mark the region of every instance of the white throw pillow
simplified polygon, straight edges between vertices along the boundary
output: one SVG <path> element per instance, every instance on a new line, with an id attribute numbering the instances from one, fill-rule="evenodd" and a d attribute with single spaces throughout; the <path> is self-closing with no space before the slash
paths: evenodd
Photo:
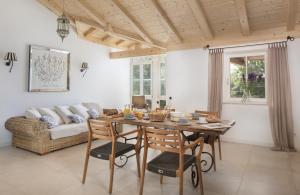
<path id="1" fill-rule="evenodd" d="M 77 105 L 70 106 L 70 109 L 73 113 L 78 115 L 84 118 L 84 119 L 88 119 L 90 117 L 87 111 L 88 111 L 88 108 L 87 108 L 81 104 L 77 104 Z"/>
<path id="2" fill-rule="evenodd" d="M 68 124 L 72 122 L 69 116 L 74 114 L 70 111 L 70 107 L 68 106 L 55 106 L 55 111 L 56 111 L 59 116 L 60 114 L 60 116 L 66 124 Z"/>
<path id="3" fill-rule="evenodd" d="M 49 108 L 38 108 L 38 109 L 42 116 L 43 115 L 48 115 L 52 117 L 56 122 L 59 126 L 60 125 L 64 123 L 63 119 L 53 110 Z"/>
<path id="4" fill-rule="evenodd" d="M 92 102 L 88 102 L 87 103 L 83 103 L 81 104 L 87 108 L 89 109 L 87 110 L 93 109 L 97 110 L 101 116 L 103 114 L 103 110 L 99 104 L 97 103 Z"/>
<path id="5" fill-rule="evenodd" d="M 37 109 L 33 108 L 26 110 L 25 115 L 26 118 L 30 119 L 34 119 L 39 120 L 42 116 Z"/>

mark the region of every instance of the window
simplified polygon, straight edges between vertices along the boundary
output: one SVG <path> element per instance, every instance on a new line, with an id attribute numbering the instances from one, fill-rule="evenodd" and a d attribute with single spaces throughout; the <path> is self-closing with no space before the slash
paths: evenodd
<path id="1" fill-rule="evenodd" d="M 167 105 L 166 98 L 166 72 L 165 55 L 159 56 L 151 56 L 132 58 L 131 61 L 131 95 L 145 95 L 147 104 L 152 108 L 159 107 L 163 108 Z M 158 106 L 151 106 L 156 105 Z"/>
<path id="2" fill-rule="evenodd" d="M 164 63 L 160 63 L 159 72 L 160 72 L 159 76 L 160 80 L 159 83 L 160 87 L 159 85 L 160 91 L 159 89 L 160 95 L 159 106 L 160 108 L 164 108 L 167 104 L 166 95 L 166 64 Z"/>
<path id="3" fill-rule="evenodd" d="M 265 72 L 266 64 L 266 52 L 250 52 L 252 53 L 233 54 L 225 56 L 225 69 L 224 74 L 225 82 L 224 98 L 225 102 L 237 102 L 245 101 L 248 103 L 264 103 L 266 100 L 266 76 Z"/>

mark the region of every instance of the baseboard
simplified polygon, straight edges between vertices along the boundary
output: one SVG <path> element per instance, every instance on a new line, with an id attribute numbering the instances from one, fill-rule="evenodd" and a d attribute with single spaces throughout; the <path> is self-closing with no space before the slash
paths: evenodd
<path id="1" fill-rule="evenodd" d="M 253 141 L 240 139 L 225 137 L 221 137 L 221 139 L 222 141 L 235 143 L 244 144 L 253 145 L 267 147 L 271 147 L 274 145 L 271 143 L 261 142 L 257 142 Z"/>

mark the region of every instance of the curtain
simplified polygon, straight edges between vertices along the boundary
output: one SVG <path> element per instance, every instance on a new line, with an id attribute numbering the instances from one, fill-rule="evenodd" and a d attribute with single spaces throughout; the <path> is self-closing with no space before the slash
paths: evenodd
<path id="1" fill-rule="evenodd" d="M 208 111 L 213 112 L 217 112 L 219 116 L 220 117 L 222 110 L 222 99 L 223 79 L 223 49 L 212 49 L 210 50 L 209 51 L 209 72 L 208 93 Z"/>
<path id="2" fill-rule="evenodd" d="M 267 76 L 268 100 L 269 114 L 272 133 L 274 144 L 273 150 L 285 151 L 289 151 L 294 150 L 293 123 L 292 108 L 291 91 L 289 69 L 288 64 L 287 45 L 286 41 L 281 43 L 275 43 L 269 44 L 268 53 L 268 61 L 269 65 L 267 69 Z"/>

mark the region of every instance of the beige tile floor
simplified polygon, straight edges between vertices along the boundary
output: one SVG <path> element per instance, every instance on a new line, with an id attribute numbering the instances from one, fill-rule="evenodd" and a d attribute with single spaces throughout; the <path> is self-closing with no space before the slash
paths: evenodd
<path id="1" fill-rule="evenodd" d="M 40 156 L 23 150 L 12 147 L 8 147 L 0 148 L 0 195 L 97 195 L 108 194 L 108 162 L 91 158 L 86 184 L 82 186 L 81 179 L 86 143 L 77 146 L 54 152 L 44 156 Z M 271 152 L 268 148 L 241 144 L 227 143 L 222 143 L 223 149 L 223 161 L 217 160 L 217 172 L 210 171 L 204 174 L 204 190 L 206 195 L 296 195 L 300 195 L 300 153 Z M 131 158 L 128 164 L 123 168 L 116 168 L 115 173 L 113 194 L 122 195 L 133 195 L 138 194 L 139 182 L 137 178 L 135 158 Z M 146 171 L 145 187 L 144 194 L 153 195 L 167 194 L 168 195 L 178 194 L 178 179 L 172 178 L 166 178 L 161 186 L 159 182 L 159 176 Z M 198 189 L 194 189 L 191 184 L 189 170 L 185 174 L 185 180 L 184 193 L 187 195 L 200 194 Z M 101 142 L 96 142 L 95 145 L 101 144 Z"/>

